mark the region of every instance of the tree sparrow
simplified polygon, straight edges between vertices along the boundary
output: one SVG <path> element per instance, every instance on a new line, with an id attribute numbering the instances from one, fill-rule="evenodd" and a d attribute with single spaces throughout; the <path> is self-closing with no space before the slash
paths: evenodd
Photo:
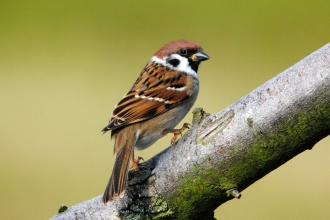
<path id="1" fill-rule="evenodd" d="M 189 125 L 185 123 L 182 129 L 173 129 L 183 118 L 188 112 L 196 100 L 199 89 L 199 82 L 197 73 L 198 67 L 201 61 L 209 60 L 209 56 L 204 52 L 201 46 L 193 42 L 186 40 L 179 40 L 174 42 L 169 43 L 158 50 L 144 68 L 131 89 L 115 107 L 108 125 L 101 131 L 104 133 L 111 129 L 111 138 L 115 136 L 114 154 L 116 155 L 116 159 L 112 173 L 103 197 L 103 202 L 106 203 L 116 197 L 121 195 L 126 189 L 129 169 L 132 165 L 138 169 L 138 163 L 141 158 L 134 160 L 134 146 L 140 151 L 150 146 L 160 138 L 169 133 L 175 133 L 170 143 L 173 145 L 177 137 Z"/>

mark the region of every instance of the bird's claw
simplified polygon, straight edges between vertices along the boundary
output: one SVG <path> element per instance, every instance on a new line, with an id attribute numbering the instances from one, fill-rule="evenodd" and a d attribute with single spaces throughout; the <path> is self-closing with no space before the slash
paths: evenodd
<path id="1" fill-rule="evenodd" d="M 173 146 L 177 139 L 179 135 L 179 133 L 182 137 L 182 133 L 185 129 L 189 129 L 191 126 L 192 125 L 188 123 L 184 123 L 181 129 L 166 129 L 164 130 L 164 134 L 173 133 L 174 135 L 172 139 L 171 140 L 171 146 Z"/>

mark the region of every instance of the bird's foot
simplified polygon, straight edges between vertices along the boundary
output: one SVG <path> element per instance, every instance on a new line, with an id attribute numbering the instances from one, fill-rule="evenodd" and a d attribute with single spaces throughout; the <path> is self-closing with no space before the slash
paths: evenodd
<path id="1" fill-rule="evenodd" d="M 166 129 L 163 131 L 165 135 L 169 133 L 173 133 L 174 135 L 172 139 L 171 140 L 171 146 L 173 146 L 177 139 L 180 133 L 181 137 L 182 136 L 182 132 L 186 129 L 188 128 L 189 129 L 191 125 L 188 123 L 184 123 L 181 129 Z"/>
<path id="2" fill-rule="evenodd" d="M 133 155 L 132 161 L 130 167 L 130 169 L 134 169 L 138 171 L 140 171 L 139 164 L 139 163 L 142 159 L 143 162 L 145 160 L 141 157 L 140 156 L 136 159 L 135 160 Z"/>

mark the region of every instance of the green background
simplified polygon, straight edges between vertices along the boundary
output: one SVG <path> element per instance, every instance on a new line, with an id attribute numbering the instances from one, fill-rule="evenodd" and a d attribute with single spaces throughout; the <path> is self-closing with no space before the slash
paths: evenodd
<path id="1" fill-rule="evenodd" d="M 215 113 L 236 101 L 257 87 L 330 41 L 330 1 L 132 1 L 128 2 L 59 0 L 53 1 L 14 1 L 2 0 L 0 4 L 0 120 L 1 137 L 0 158 L 0 219 L 46 219 L 54 216 L 62 203 L 70 206 L 102 194 L 113 166 L 113 141 L 109 142 L 109 134 L 101 136 L 101 129 L 107 124 L 114 106 L 132 85 L 140 72 L 153 53 L 166 43 L 178 39 L 187 39 L 200 43 L 211 59 L 201 65 L 199 72 L 201 88 L 199 97 L 194 107 L 203 107 L 206 112 Z M 233 200 L 216 209 L 216 219 L 329 219 L 330 175 L 330 139 L 326 138 L 309 151 L 303 153 L 268 175 L 244 191 L 240 200 Z M 169 145 L 170 137 L 165 137 L 148 149 L 135 154 L 148 159 Z M 183 122 L 191 122 L 192 114 L 188 114 Z"/>

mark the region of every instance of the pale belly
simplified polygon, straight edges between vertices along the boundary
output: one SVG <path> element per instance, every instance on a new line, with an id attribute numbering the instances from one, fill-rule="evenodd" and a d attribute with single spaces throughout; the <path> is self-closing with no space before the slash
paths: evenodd
<path id="1" fill-rule="evenodd" d="M 195 101 L 197 97 L 197 93 L 195 97 L 191 97 L 191 100 L 189 100 L 189 103 L 184 103 L 184 105 L 177 106 L 177 107 L 168 111 L 169 114 L 163 114 L 156 117 L 150 120 L 157 120 L 157 126 L 149 126 L 149 120 L 141 124 L 139 134 L 139 136 L 135 146 L 137 150 L 142 150 L 149 147 L 150 146 L 154 143 L 160 138 L 164 136 L 163 131 L 166 129 L 172 129 L 184 118 L 191 108 Z"/>

